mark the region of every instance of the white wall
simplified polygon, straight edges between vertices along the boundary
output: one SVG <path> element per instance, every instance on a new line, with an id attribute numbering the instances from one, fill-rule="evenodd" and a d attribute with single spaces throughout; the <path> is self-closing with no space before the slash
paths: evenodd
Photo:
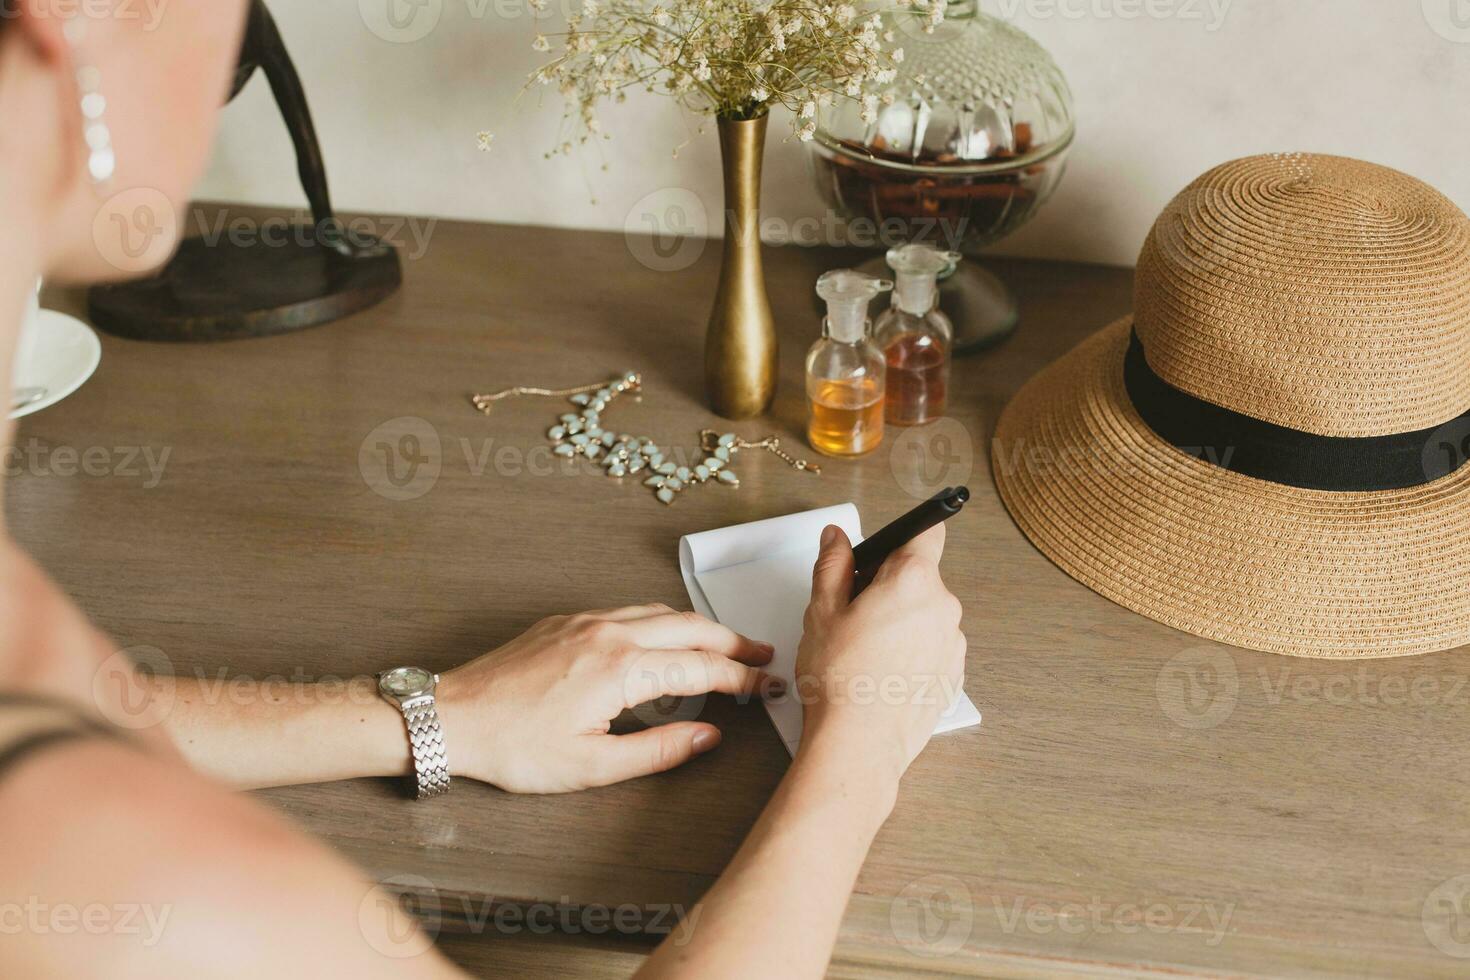
<path id="1" fill-rule="evenodd" d="M 1158 209 L 1192 177 L 1225 158 L 1270 150 L 1315 150 L 1363 157 L 1418 175 L 1470 210 L 1470 0 L 983 0 L 983 9 L 1009 18 L 1049 47 L 1068 76 L 1076 97 L 1080 131 L 1065 183 L 1034 223 L 996 248 L 999 252 L 1130 264 Z M 540 57 L 528 47 L 536 31 L 557 29 L 530 16 L 524 0 L 274 0 L 271 5 L 308 88 L 339 209 L 620 230 L 637 200 L 662 188 L 689 187 L 715 215 L 721 204 L 714 132 L 699 136 L 674 159 L 671 148 L 688 139 L 697 122 L 663 98 L 640 96 L 604 119 L 615 139 L 577 158 L 542 159 L 559 136 L 560 100 L 545 89 L 518 93 Z M 262 78 L 224 113 L 218 149 L 201 196 L 277 204 L 301 202 L 291 151 Z M 797 143 L 783 141 L 786 120 L 778 120 L 767 156 L 766 213 L 786 220 L 822 214 Z M 397 42 L 385 16 L 391 3 L 407 26 Z M 476 150 L 476 133 L 484 128 L 497 134 L 490 154 Z"/>

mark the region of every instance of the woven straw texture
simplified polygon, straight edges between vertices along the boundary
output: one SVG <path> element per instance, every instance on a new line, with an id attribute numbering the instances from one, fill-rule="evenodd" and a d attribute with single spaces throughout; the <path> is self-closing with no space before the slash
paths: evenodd
<path id="1" fill-rule="evenodd" d="M 1282 154 L 1247 158 L 1217 167 L 1195 181 L 1166 208 L 1149 235 L 1138 261 L 1134 313 L 1151 368 L 1165 380 L 1196 397 L 1283 426 L 1329 436 L 1369 436 L 1422 429 L 1455 417 L 1470 403 L 1470 219 L 1430 186 L 1389 168 L 1341 157 Z"/>
<path id="2" fill-rule="evenodd" d="M 1133 409 L 1122 380 L 1132 316 L 1104 328 L 1032 379 L 1006 408 L 997 428 L 993 464 L 999 494 L 1024 534 L 1063 570 L 1102 595 L 1155 620 L 1203 637 L 1274 653 L 1327 658 L 1398 657 L 1470 643 L 1470 465 L 1419 487 L 1371 493 L 1305 490 L 1243 476 L 1182 453 L 1153 433 Z M 1228 163 L 1196 181 L 1160 216 L 1138 265 L 1136 325 L 1152 368 L 1178 388 L 1248 415 L 1326 435 L 1371 435 L 1425 428 L 1453 419 L 1470 405 L 1467 220 L 1427 186 L 1391 170 L 1341 158 L 1274 155 Z"/>

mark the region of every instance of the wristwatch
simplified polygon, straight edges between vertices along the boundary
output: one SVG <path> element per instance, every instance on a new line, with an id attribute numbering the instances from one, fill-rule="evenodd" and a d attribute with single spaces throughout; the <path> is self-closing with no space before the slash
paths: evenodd
<path id="1" fill-rule="evenodd" d="M 381 673 L 378 677 L 379 692 L 387 700 L 397 706 L 404 715 L 411 744 L 417 779 L 417 798 L 421 800 L 447 792 L 450 787 L 450 774 L 447 763 L 442 728 L 436 711 L 435 690 L 440 677 L 420 667 L 401 667 Z"/>

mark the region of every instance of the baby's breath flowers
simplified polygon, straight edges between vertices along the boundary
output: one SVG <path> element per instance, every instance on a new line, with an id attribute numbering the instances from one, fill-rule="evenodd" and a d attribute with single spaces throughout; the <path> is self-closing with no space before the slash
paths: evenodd
<path id="1" fill-rule="evenodd" d="M 567 153 L 574 140 L 583 142 L 601 132 L 596 110 L 604 100 L 623 101 L 629 88 L 669 94 L 694 111 L 731 119 L 755 119 L 777 104 L 792 110 L 794 134 L 803 141 L 814 138 L 817 111 L 839 98 L 859 99 L 865 119 L 874 119 L 904 55 L 870 4 L 861 13 L 853 4 L 785 0 L 584 0 L 580 14 L 569 17 L 560 54 L 532 74 L 532 82 L 556 87 L 566 100 L 569 132 L 557 152 Z M 944 0 L 898 0 L 887 7 L 918 10 L 933 24 L 943 17 Z M 553 41 L 539 33 L 531 46 L 538 51 L 552 51 Z"/>

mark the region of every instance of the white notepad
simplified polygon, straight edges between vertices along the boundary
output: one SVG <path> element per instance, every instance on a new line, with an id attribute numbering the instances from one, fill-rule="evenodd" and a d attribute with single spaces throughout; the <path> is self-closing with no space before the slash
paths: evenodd
<path id="1" fill-rule="evenodd" d="M 863 539 L 857 507 L 851 503 L 684 536 L 680 543 L 680 568 L 695 610 L 749 637 L 775 645 L 774 659 L 766 669 L 794 691 L 795 665 L 804 616 L 810 597 L 812 570 L 820 549 L 820 533 L 829 523 L 841 527 L 855 545 Z M 796 697 L 786 696 L 766 703 L 767 711 L 788 751 L 794 755 L 802 736 L 802 707 Z M 963 691 L 939 720 L 936 734 L 978 724 L 982 716 Z"/>

